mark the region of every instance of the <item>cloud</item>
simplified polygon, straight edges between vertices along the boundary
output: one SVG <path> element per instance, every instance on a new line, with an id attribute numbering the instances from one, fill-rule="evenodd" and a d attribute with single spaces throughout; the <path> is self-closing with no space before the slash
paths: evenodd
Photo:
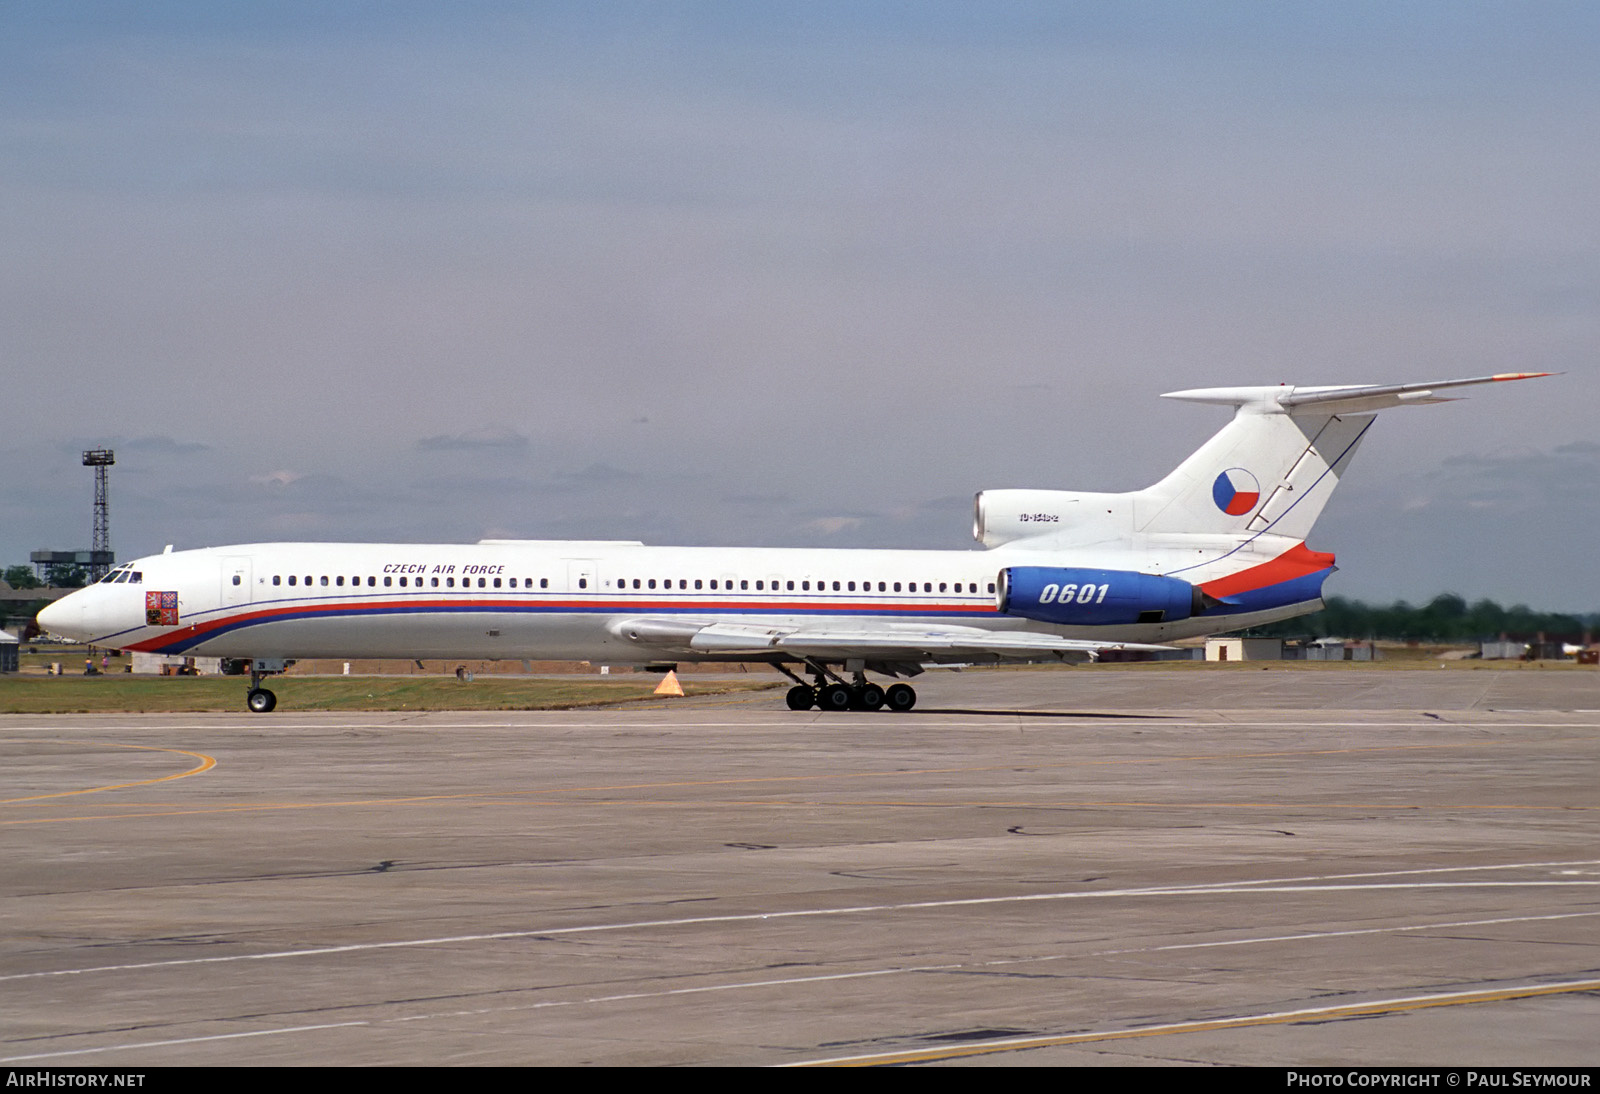
<path id="1" fill-rule="evenodd" d="M 257 475 L 250 476 L 248 481 L 256 485 L 280 488 L 286 488 L 306 477 L 301 473 L 285 469 Z"/>
<path id="2" fill-rule="evenodd" d="M 416 442 L 416 448 L 423 451 L 461 451 L 504 450 L 519 451 L 527 449 L 531 443 L 528 437 L 512 429 L 503 428 L 475 430 L 451 435 L 446 434 L 424 437 Z"/>
<path id="3" fill-rule="evenodd" d="M 592 463 L 577 472 L 557 472 L 553 477 L 557 482 L 570 486 L 608 486 L 628 482 L 634 482 L 644 478 L 640 473 L 625 470 L 601 463 Z"/>
<path id="4" fill-rule="evenodd" d="M 865 518 L 850 516 L 831 516 L 816 518 L 806 522 L 806 527 L 822 533 L 828 536 L 834 536 L 841 532 L 858 528 L 865 522 Z"/>

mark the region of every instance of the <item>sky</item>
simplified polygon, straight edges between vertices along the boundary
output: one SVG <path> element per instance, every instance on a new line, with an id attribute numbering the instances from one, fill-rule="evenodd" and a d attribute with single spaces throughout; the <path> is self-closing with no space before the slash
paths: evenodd
<path id="1" fill-rule="evenodd" d="M 1600 367 L 1600 7 L 1589 3 L 502 3 L 86 2 L 0 5 L 0 565 L 90 544 L 92 479 L 80 451 L 112 446 L 111 535 L 119 559 L 177 548 L 276 540 L 470 542 L 482 538 L 635 538 L 654 543 L 971 549 L 972 494 L 987 487 L 1134 490 L 1157 480 L 1225 422 L 1227 411 L 1159 400 L 1162 391 L 1242 384 L 1394 383 L 1532 370 L 1563 376 L 1473 390 L 1466 401 L 1384 414 L 1309 540 L 1340 559 L 1328 595 L 1423 602 L 1444 591 L 1549 610 L 1600 611 Z"/>

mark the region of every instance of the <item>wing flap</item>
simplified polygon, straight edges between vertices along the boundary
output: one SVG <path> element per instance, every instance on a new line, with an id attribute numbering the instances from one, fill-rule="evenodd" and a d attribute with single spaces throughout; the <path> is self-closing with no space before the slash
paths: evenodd
<path id="1" fill-rule="evenodd" d="M 1076 639 L 1028 631 L 996 631 L 973 627 L 906 627 L 890 625 L 861 628 L 825 628 L 644 618 L 623 621 L 612 628 L 621 638 L 662 649 L 727 656 L 740 654 L 770 658 L 775 652 L 797 658 L 923 661 L 994 659 L 1009 660 L 1087 659 L 1102 650 L 1117 649 L 1158 651 L 1170 646 Z"/>

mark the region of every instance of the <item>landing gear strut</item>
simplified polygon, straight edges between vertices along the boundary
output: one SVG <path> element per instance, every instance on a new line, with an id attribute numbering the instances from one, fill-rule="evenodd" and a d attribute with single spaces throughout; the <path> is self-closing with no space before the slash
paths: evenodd
<path id="1" fill-rule="evenodd" d="M 252 659 L 250 663 L 250 687 L 247 693 L 246 706 L 253 713 L 269 713 L 275 709 L 277 698 L 273 691 L 260 686 L 264 677 L 285 671 L 289 662 L 283 659 Z"/>

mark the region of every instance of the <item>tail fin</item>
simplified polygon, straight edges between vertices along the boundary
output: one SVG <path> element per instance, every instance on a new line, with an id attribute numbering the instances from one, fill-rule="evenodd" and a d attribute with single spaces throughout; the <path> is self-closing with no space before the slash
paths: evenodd
<path id="1" fill-rule="evenodd" d="M 1235 418 L 1162 481 L 1139 493 L 1135 509 L 1135 530 L 1146 534 L 1216 532 L 1254 535 L 1266 532 L 1301 542 L 1307 537 L 1379 410 L 1401 406 L 1453 401 L 1436 393 L 1442 389 L 1546 375 L 1534 373 L 1390 386 L 1292 387 L 1288 386 L 1201 389 L 1169 393 L 1163 398 L 1235 406 Z"/>
<path id="2" fill-rule="evenodd" d="M 1304 541 L 1376 415 L 1330 413 L 1322 409 L 1300 414 L 1269 401 L 1272 394 L 1285 389 L 1259 388 L 1254 389 L 1212 389 L 1164 396 L 1210 402 L 1225 394 L 1238 400 L 1234 419 L 1161 481 L 1135 495 L 1134 531 L 1148 535 L 1272 533 Z"/>
<path id="3" fill-rule="evenodd" d="M 1296 387 L 1290 386 L 1199 389 L 1166 394 L 1164 398 L 1236 407 L 1233 419 L 1165 478 L 1144 490 L 1119 495 L 1039 490 L 986 491 L 978 497 L 975 534 L 987 547 L 1021 540 L 1049 548 L 1135 543 L 1135 536 L 1152 546 L 1172 537 L 1215 536 L 1240 544 L 1264 535 L 1304 541 L 1378 411 L 1392 407 L 1450 401 L 1440 390 L 1478 384 L 1544 376 L 1550 373 L 1519 373 L 1427 383 L 1385 386 Z"/>

